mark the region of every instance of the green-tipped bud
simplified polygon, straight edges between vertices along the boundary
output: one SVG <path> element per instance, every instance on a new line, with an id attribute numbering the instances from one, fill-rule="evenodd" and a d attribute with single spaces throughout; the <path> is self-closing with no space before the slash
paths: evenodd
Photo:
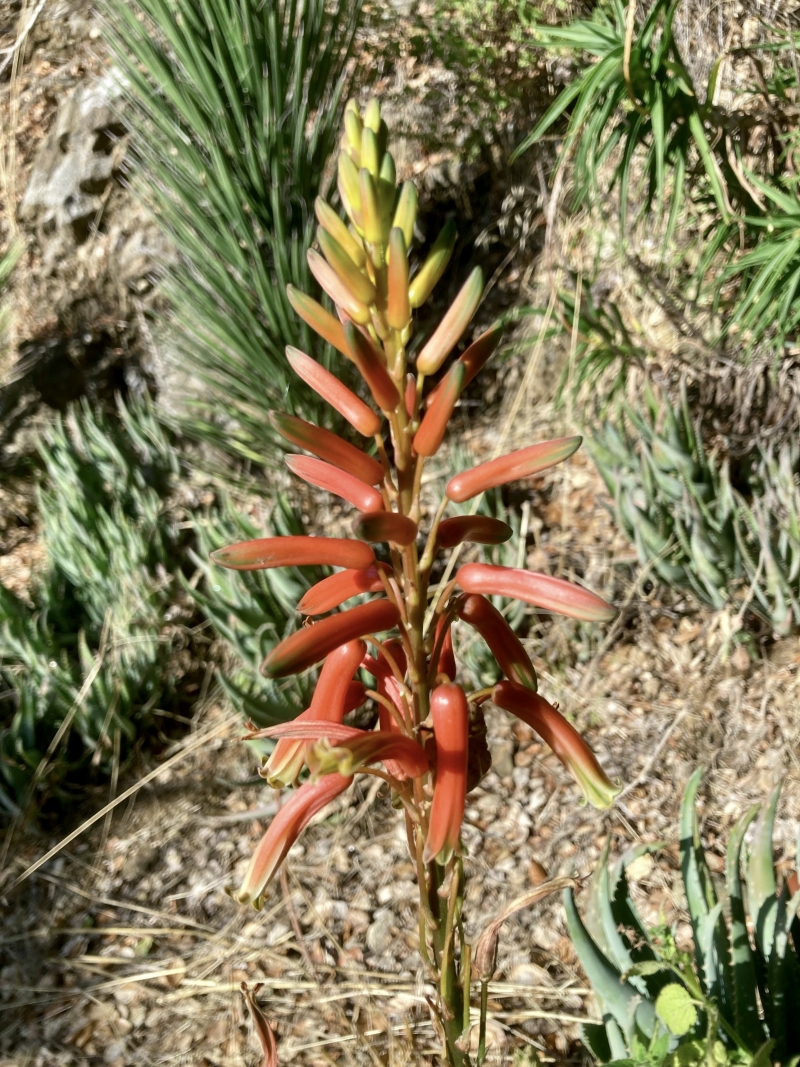
<path id="1" fill-rule="evenodd" d="M 346 135 L 350 152 L 360 158 L 363 125 L 361 118 L 357 111 L 353 109 L 349 109 L 345 111 L 344 122 Z"/>
<path id="2" fill-rule="evenodd" d="M 436 373 L 463 335 L 477 308 L 483 291 L 483 273 L 478 266 L 472 272 L 436 329 L 416 359 L 418 372 L 428 375 Z M 412 306 L 416 306 L 412 298 Z"/>
<path id="3" fill-rule="evenodd" d="M 428 298 L 434 287 L 443 274 L 451 257 L 457 237 L 457 229 L 453 220 L 448 220 L 434 243 L 423 265 L 412 281 L 409 288 L 409 297 L 412 308 L 420 307 Z M 415 189 L 414 214 L 416 217 L 416 191 Z M 411 183 L 405 183 L 404 190 Z M 395 220 L 395 225 L 400 224 Z"/>
<path id="4" fill-rule="evenodd" d="M 459 362 L 465 366 L 466 372 L 464 383 L 464 388 L 471 382 L 498 346 L 502 335 L 502 326 L 496 324 L 469 345 L 459 358 Z M 442 382 L 439 382 L 426 399 L 426 405 L 430 407 L 442 386 Z"/>
<path id="5" fill-rule="evenodd" d="M 373 329 L 380 341 L 385 343 L 390 338 L 390 329 L 384 313 L 379 311 L 374 306 L 370 308 L 372 324 Z"/>
<path id="6" fill-rule="evenodd" d="M 381 162 L 379 174 L 380 179 L 394 187 L 396 186 L 396 170 L 394 158 L 389 152 L 384 152 Z"/>
<path id="7" fill-rule="evenodd" d="M 377 195 L 379 212 L 381 220 L 382 232 L 385 234 L 389 232 L 394 212 L 395 204 L 397 197 L 397 186 L 379 178 L 377 182 Z"/>
<path id="8" fill-rule="evenodd" d="M 494 687 L 492 699 L 497 706 L 512 713 L 530 726 L 545 742 L 574 778 L 582 790 L 586 801 L 598 809 L 610 808 L 615 796 L 621 791 L 621 784 L 613 783 L 602 769 L 592 751 L 575 728 L 547 701 L 527 687 L 511 681 L 502 681 Z"/>
<path id="9" fill-rule="evenodd" d="M 398 227 L 394 227 L 390 233 L 389 245 L 388 298 L 387 321 L 394 330 L 402 330 L 407 326 L 411 316 L 411 311 L 408 295 L 408 264 L 407 251 L 403 231 Z"/>
<path id="10" fill-rule="evenodd" d="M 370 128 L 365 128 L 362 133 L 361 148 L 361 167 L 367 169 L 374 178 L 377 178 L 380 168 L 380 159 L 378 153 L 377 139 L 375 134 Z"/>
<path id="11" fill-rule="evenodd" d="M 357 228 L 361 229 L 361 199 L 359 185 L 359 172 L 357 166 L 346 152 L 340 152 L 338 159 L 338 187 L 343 204 L 348 215 Z"/>
<path id="12" fill-rule="evenodd" d="M 357 266 L 331 234 L 320 226 L 317 230 L 317 239 L 328 263 L 355 298 L 362 304 L 369 306 L 375 300 L 375 289 L 372 283 L 365 273 Z"/>
<path id="13" fill-rule="evenodd" d="M 511 481 L 529 477 L 569 458 L 581 444 L 582 438 L 578 435 L 539 443 L 507 454 L 456 475 L 447 482 L 446 493 L 450 500 L 462 503 L 488 490 Z"/>
<path id="14" fill-rule="evenodd" d="M 359 188 L 362 217 L 362 226 L 366 240 L 371 244 L 376 245 L 382 244 L 384 239 L 379 206 L 378 202 L 376 185 L 372 175 L 367 168 L 362 167 L 359 173 Z"/>
<path id="15" fill-rule="evenodd" d="M 366 261 L 366 256 L 362 245 L 332 207 L 322 197 L 317 197 L 315 201 L 315 212 L 319 223 L 338 243 L 350 258 L 358 267 L 362 267 Z"/>
<path id="16" fill-rule="evenodd" d="M 407 180 L 402 186 L 392 225 L 401 229 L 405 239 L 406 249 L 410 247 L 413 237 L 418 208 L 418 197 L 416 188 L 413 182 Z"/>
<path id="17" fill-rule="evenodd" d="M 364 111 L 364 125 L 374 133 L 377 133 L 381 127 L 381 101 L 376 97 L 372 97 Z"/>
<path id="18" fill-rule="evenodd" d="M 381 165 L 377 185 L 378 203 L 384 232 L 388 231 L 391 227 L 397 197 L 396 170 L 394 160 L 390 153 L 384 152 L 381 161 Z"/>
<path id="19" fill-rule="evenodd" d="M 374 98 L 369 101 L 364 112 L 363 119 L 363 123 L 366 128 L 370 129 L 373 133 L 377 134 L 380 128 L 381 120 L 380 104 L 378 98 Z"/>

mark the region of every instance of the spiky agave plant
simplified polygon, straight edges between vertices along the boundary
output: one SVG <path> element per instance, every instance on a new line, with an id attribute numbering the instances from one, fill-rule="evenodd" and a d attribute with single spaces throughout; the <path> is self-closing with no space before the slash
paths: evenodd
<path id="1" fill-rule="evenodd" d="M 635 846 L 608 870 L 608 844 L 593 877 L 582 919 L 569 888 L 564 895 L 570 935 L 603 1014 L 603 1023 L 584 1026 L 584 1040 L 600 1063 L 619 1061 L 678 1064 L 707 1063 L 796 1063 L 800 1048 L 800 926 L 796 917 L 800 901 L 796 873 L 779 885 L 772 857 L 772 838 L 780 785 L 765 804 L 751 806 L 734 826 L 728 842 L 725 880 L 726 898 L 715 886 L 701 845 L 695 803 L 704 768 L 693 774 L 684 791 L 680 820 L 681 873 L 694 939 L 693 955 L 677 951 L 669 936 L 659 942 L 644 925 L 631 901 L 625 868 L 634 858 L 663 844 Z M 758 815 L 749 855 L 743 858 L 744 835 Z"/>
<path id="2" fill-rule="evenodd" d="M 290 286 L 289 299 L 300 317 L 358 369 L 365 384 L 366 402 L 307 355 L 289 347 L 290 367 L 374 446 L 374 454 L 290 414 L 274 413 L 273 425 L 290 443 L 311 454 L 289 456 L 289 469 L 312 485 L 339 495 L 355 508 L 354 537 L 288 536 L 247 541 L 212 553 L 217 564 L 241 570 L 316 564 L 343 568 L 310 588 L 297 605 L 309 623 L 271 649 L 262 668 L 269 677 L 282 678 L 323 663 L 311 705 L 295 721 L 249 734 L 280 739 L 261 772 L 274 787 L 295 784 L 306 766 L 312 772 L 277 815 L 257 849 L 236 899 L 261 907 L 266 889 L 289 849 L 309 820 L 349 786 L 358 771 L 384 778 L 405 816 L 410 853 L 417 869 L 420 893 L 420 951 L 440 994 L 433 1008 L 448 1065 L 469 1063 L 462 1036 L 469 1027 L 471 953 L 459 918 L 464 892 L 460 837 L 466 794 L 488 768 L 481 705 L 490 699 L 535 729 L 575 777 L 589 801 L 604 808 L 617 792 L 574 727 L 537 692 L 536 672 L 522 643 L 487 597 L 498 595 L 587 621 L 606 621 L 614 610 L 595 594 L 558 578 L 485 563 L 465 563 L 451 580 L 433 578 L 438 552 L 468 542 L 497 545 L 511 537 L 511 527 L 496 518 L 474 514 L 444 517 L 448 503 L 473 500 L 487 489 L 531 475 L 571 456 L 581 442 L 577 436 L 533 445 L 453 476 L 434 516 L 423 515 L 420 490 L 426 460 L 438 452 L 461 392 L 497 348 L 501 330 L 491 327 L 445 367 L 476 311 L 483 289 L 482 271 L 476 267 L 409 369 L 413 310 L 424 303 L 445 269 L 455 243 L 455 228 L 448 223 L 415 276 L 410 277 L 409 253 L 417 206 L 416 187 L 409 181 L 397 190 L 386 125 L 374 100 L 361 115 L 355 103 L 348 104 L 337 176 L 347 224 L 322 199 L 316 201 L 318 250 L 308 251 L 309 267 L 336 307 L 336 315 Z M 498 684 L 468 694 L 459 683 L 450 627 L 459 618 L 483 636 L 505 677 Z M 378 705 L 379 729 L 369 732 L 344 725 L 343 717 L 370 698 Z M 369 688 L 355 675 L 363 668 L 375 679 Z M 340 611 L 341 605 L 364 594 L 378 594 Z"/>

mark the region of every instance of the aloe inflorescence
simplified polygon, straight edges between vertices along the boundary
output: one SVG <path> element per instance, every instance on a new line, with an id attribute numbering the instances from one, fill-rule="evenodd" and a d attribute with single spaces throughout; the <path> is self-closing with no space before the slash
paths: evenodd
<path id="1" fill-rule="evenodd" d="M 490 699 L 533 727 L 573 775 L 590 803 L 607 807 L 617 790 L 574 727 L 538 691 L 536 672 L 523 644 L 488 597 L 506 597 L 591 623 L 610 620 L 615 610 L 597 595 L 567 581 L 513 567 L 471 562 L 435 582 L 437 554 L 467 542 L 497 546 L 512 536 L 512 526 L 493 516 L 459 514 L 459 506 L 508 481 L 524 478 L 572 456 L 581 438 L 544 441 L 452 476 L 434 516 L 422 513 L 421 486 L 426 460 L 438 453 L 461 393 L 499 346 L 502 330 L 494 325 L 456 354 L 483 295 L 483 274 L 476 266 L 435 329 L 411 355 L 414 309 L 422 306 L 445 271 L 456 240 L 455 226 L 447 225 L 414 275 L 410 259 L 418 197 L 412 182 L 397 186 L 394 162 L 377 100 L 363 110 L 348 103 L 338 163 L 338 186 L 346 220 L 319 198 L 316 203 L 318 249 L 308 251 L 309 268 L 334 306 L 332 310 L 290 286 L 289 299 L 298 316 L 358 371 L 364 387 L 359 395 L 297 348 L 286 349 L 290 368 L 348 421 L 361 446 L 287 413 L 273 413 L 272 425 L 287 441 L 310 455 L 289 455 L 287 465 L 296 476 L 347 501 L 355 509 L 351 538 L 294 535 L 250 540 L 213 552 L 212 559 L 226 568 L 247 570 L 322 563 L 343 568 L 307 589 L 298 606 L 308 622 L 269 650 L 262 669 L 269 678 L 288 678 L 322 663 L 312 703 L 296 720 L 248 734 L 278 739 L 261 772 L 275 786 L 296 784 L 307 768 L 311 773 L 267 831 L 235 896 L 258 907 L 287 850 L 314 814 L 347 789 L 355 773 L 374 773 L 385 779 L 406 819 L 409 848 L 417 865 L 421 899 L 421 952 L 439 983 L 439 1008 L 449 1063 L 468 1062 L 458 1043 L 469 1022 L 469 953 L 459 918 L 463 887 L 460 835 L 466 794 L 487 767 L 481 706 Z M 450 629 L 460 619 L 485 639 L 504 677 L 496 684 L 470 693 L 460 677 Z M 344 725 L 344 716 L 370 699 L 378 706 L 378 730 L 365 731 Z M 457 514 L 444 518 L 451 502 Z"/>

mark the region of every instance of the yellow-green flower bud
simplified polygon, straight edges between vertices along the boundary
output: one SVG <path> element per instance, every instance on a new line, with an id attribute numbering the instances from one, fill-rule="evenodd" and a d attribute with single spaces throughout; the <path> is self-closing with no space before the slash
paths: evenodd
<path id="1" fill-rule="evenodd" d="M 423 265 L 411 282 L 409 289 L 409 297 L 412 308 L 420 307 L 428 298 L 434 287 L 445 271 L 453 250 L 457 236 L 457 232 L 455 224 L 452 220 L 448 220 L 434 243 Z"/>
<path id="2" fill-rule="evenodd" d="M 412 242 L 418 207 L 418 199 L 416 187 L 412 181 L 406 181 L 401 188 L 400 195 L 391 226 L 400 228 L 403 232 L 407 250 Z"/>

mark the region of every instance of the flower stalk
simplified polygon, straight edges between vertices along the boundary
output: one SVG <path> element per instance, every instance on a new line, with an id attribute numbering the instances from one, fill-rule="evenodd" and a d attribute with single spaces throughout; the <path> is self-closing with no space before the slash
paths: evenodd
<path id="1" fill-rule="evenodd" d="M 474 498 L 486 489 L 529 476 L 571 456 L 581 441 L 576 436 L 531 446 L 452 477 L 432 519 L 423 512 L 421 490 L 425 463 L 439 452 L 464 390 L 499 346 L 502 330 L 494 324 L 456 353 L 482 299 L 483 274 L 476 266 L 413 362 L 409 357 L 414 311 L 427 300 L 446 268 L 458 235 L 449 221 L 415 274 L 413 240 L 418 198 L 413 182 L 397 187 L 386 127 L 375 100 L 363 111 L 348 103 L 337 173 L 345 220 L 321 199 L 315 205 L 319 249 L 308 252 L 309 266 L 334 310 L 291 287 L 288 296 L 296 314 L 360 371 L 361 389 L 352 389 L 296 348 L 286 349 L 290 367 L 361 435 L 360 445 L 287 413 L 272 413 L 273 426 L 299 453 L 286 458 L 291 473 L 353 506 L 352 537 L 265 538 L 217 550 L 212 557 L 220 565 L 241 570 L 316 563 L 341 568 L 309 589 L 297 606 L 307 623 L 271 649 L 262 669 L 276 679 L 323 664 L 312 705 L 293 722 L 248 735 L 279 739 L 263 773 L 276 788 L 300 781 L 259 844 L 237 898 L 260 907 L 275 872 L 308 822 L 344 793 L 356 773 L 380 775 L 404 812 L 408 848 L 418 874 L 420 953 L 438 995 L 431 1005 L 443 1041 L 442 1062 L 452 1067 L 470 1067 L 470 1007 L 478 981 L 480 1008 L 479 1063 L 485 1055 L 486 981 L 465 938 L 461 915 L 465 887 L 461 833 L 467 794 L 487 767 L 482 705 L 489 699 L 533 726 L 577 780 L 589 802 L 606 807 L 616 791 L 577 731 L 537 691 L 536 671 L 522 641 L 487 598 L 498 594 L 587 621 L 607 621 L 615 610 L 594 593 L 558 578 L 468 561 L 436 598 L 429 627 L 425 621 L 437 554 L 465 544 L 500 545 L 513 534 L 507 523 L 482 515 L 444 517 L 449 504 Z M 501 680 L 493 687 L 469 692 L 460 673 L 456 629 L 468 626 L 484 639 L 496 659 Z M 363 730 L 344 724 L 344 715 L 370 700 L 378 729 Z"/>

